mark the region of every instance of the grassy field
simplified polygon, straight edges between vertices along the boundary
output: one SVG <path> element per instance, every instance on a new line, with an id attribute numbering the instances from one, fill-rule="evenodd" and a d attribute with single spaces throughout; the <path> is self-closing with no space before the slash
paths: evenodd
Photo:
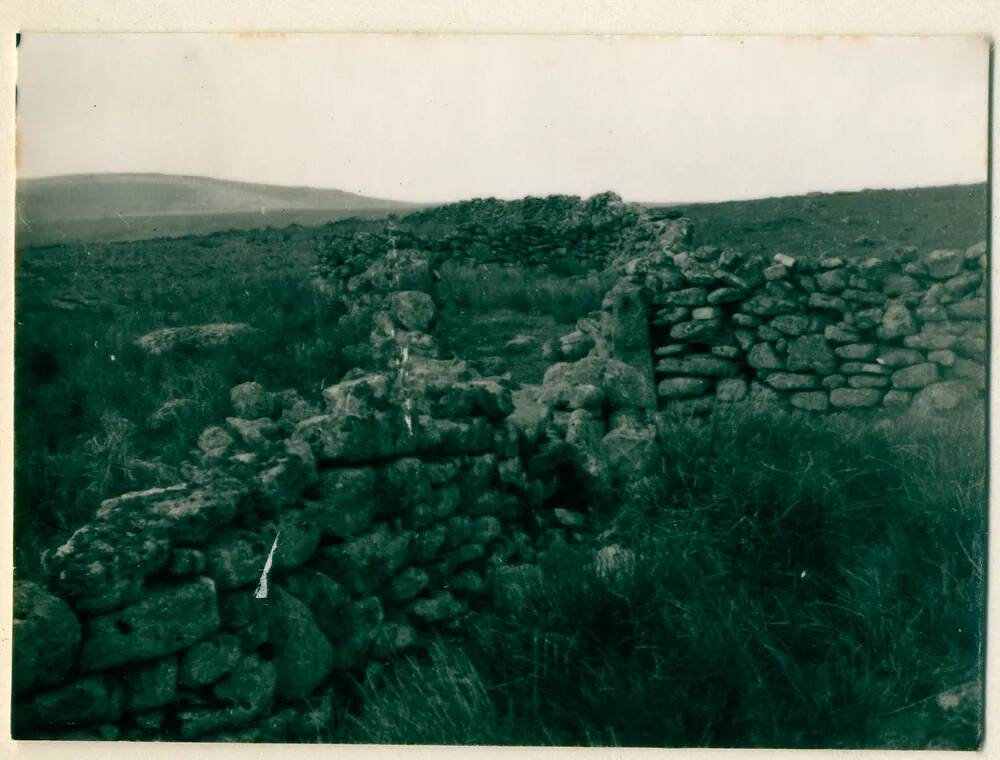
<path id="1" fill-rule="evenodd" d="M 947 427 L 904 420 L 874 429 L 846 416 L 717 414 L 708 420 L 678 420 L 667 440 L 661 475 L 611 520 L 616 539 L 634 558 L 611 576 L 600 574 L 586 548 L 555 545 L 546 558 L 547 576 L 536 597 L 517 612 L 486 615 L 469 632 L 463 646 L 440 646 L 430 661 L 404 661 L 384 676 L 384 683 L 361 690 L 359 713 L 344 721 L 342 738 L 358 741 L 680 746 L 974 748 L 981 738 L 985 555 L 985 433 L 980 410 Z M 967 700 L 948 710 L 948 695 L 964 686 Z"/>
<path id="2" fill-rule="evenodd" d="M 743 251 L 774 255 L 778 251 L 809 258 L 825 255 L 848 257 L 884 255 L 899 246 L 914 246 L 921 250 L 941 248 L 963 248 L 986 239 L 987 190 L 984 184 L 962 186 L 830 193 L 708 204 L 683 204 L 677 208 L 694 221 L 696 244 L 739 247 Z"/>
<path id="3" fill-rule="evenodd" d="M 949 425 L 900 421 L 878 426 L 838 417 L 715 415 L 704 422 L 677 419 L 665 441 L 664 465 L 656 482 L 629 496 L 622 514 L 602 516 L 635 560 L 613 578 L 598 574 L 587 550 L 555 545 L 547 555 L 548 574 L 535 603 L 519 612 L 484 615 L 458 640 L 437 647 L 429 659 L 400 662 L 356 688 L 346 711 L 318 738 L 331 741 L 478 742 L 703 746 L 974 747 L 979 743 L 985 579 L 985 435 L 981 410 Z M 326 226 L 225 232 L 131 243 L 60 245 L 22 249 L 17 258 L 15 358 L 15 572 L 22 579 L 37 574 L 40 551 L 88 520 L 102 499 L 119 492 L 174 482 L 202 427 L 226 415 L 231 385 L 257 379 L 270 389 L 295 388 L 311 399 L 365 358 L 368 325 L 337 321 L 341 314 L 313 292 L 308 282 Z M 961 247 L 985 239 L 985 189 L 960 187 L 687 206 L 701 244 L 730 245 L 766 253 L 880 255 L 898 245 Z M 474 361 L 501 356 L 518 381 L 537 381 L 545 365 L 539 355 L 509 356 L 503 346 L 517 334 L 552 340 L 599 305 L 605 285 L 596 277 L 560 278 L 447 266 L 441 271 L 438 338 L 444 348 Z M 217 321 L 250 323 L 263 331 L 261 342 L 240 351 L 148 357 L 132 341 L 154 328 Z M 155 430 L 148 418 L 165 400 L 191 398 L 200 411 L 168 430 Z M 948 695 L 965 686 L 958 708 Z"/>

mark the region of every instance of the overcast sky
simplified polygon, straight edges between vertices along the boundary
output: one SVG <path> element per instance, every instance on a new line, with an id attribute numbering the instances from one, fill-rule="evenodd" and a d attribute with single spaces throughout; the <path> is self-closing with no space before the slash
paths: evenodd
<path id="1" fill-rule="evenodd" d="M 24 34 L 20 47 L 18 124 L 20 177 L 88 172 L 154 172 L 190 174 L 268 183 L 330 187 L 380 197 L 419 201 L 567 193 L 585 195 L 611 189 L 629 200 L 665 201 L 716 200 L 844 189 L 979 182 L 986 180 L 988 47 L 982 39 L 613 38 L 377 36 L 90 35 Z"/>

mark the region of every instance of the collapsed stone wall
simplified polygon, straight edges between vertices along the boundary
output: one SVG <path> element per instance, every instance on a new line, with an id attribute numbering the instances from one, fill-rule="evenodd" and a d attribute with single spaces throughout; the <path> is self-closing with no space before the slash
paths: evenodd
<path id="1" fill-rule="evenodd" d="M 412 251 L 436 264 L 441 261 L 467 260 L 479 264 L 490 263 L 549 268 L 560 275 L 600 270 L 619 257 L 659 250 L 663 244 L 686 243 L 691 237 L 691 223 L 667 210 L 656 210 L 624 202 L 611 192 L 584 199 L 573 196 L 552 196 L 511 201 L 484 199 L 462 202 L 414 213 L 388 223 L 373 224 L 362 231 L 346 226 L 343 234 L 333 233 L 319 242 L 319 277 L 346 280 L 366 270 L 389 251 Z"/>
<path id="2" fill-rule="evenodd" d="M 440 358 L 429 328 L 436 308 L 429 292 L 385 291 L 372 320 L 371 344 L 380 364 L 378 371 L 354 370 L 324 392 L 321 410 L 292 391 L 270 392 L 252 382 L 231 389 L 233 416 L 204 430 L 182 483 L 107 499 L 90 522 L 45 556 L 46 583 L 19 582 L 15 588 L 14 733 L 18 737 L 284 741 L 313 739 L 343 702 L 346 674 L 363 675 L 370 666 L 420 649 L 488 606 L 520 605 L 541 578 L 537 558 L 557 542 L 581 543 L 594 537 L 589 510 L 611 502 L 616 488 L 652 466 L 656 435 L 646 422 L 655 402 L 650 381 L 621 360 L 592 357 L 542 393 L 513 387 L 503 378 L 482 378 L 461 360 Z M 588 407 L 564 413 L 564 400 L 589 393 Z"/>
<path id="3" fill-rule="evenodd" d="M 599 535 L 598 514 L 614 508 L 660 462 L 658 441 L 671 411 L 704 412 L 717 402 L 776 401 L 806 410 L 957 406 L 985 389 L 987 263 L 984 246 L 883 260 L 804 262 L 780 255 L 772 266 L 730 250 L 683 250 L 684 225 L 668 219 L 605 263 L 621 275 L 597 312 L 546 352 L 552 362 L 540 386 L 517 386 L 504 377 L 482 377 L 461 360 L 441 358 L 431 330 L 435 314 L 433 260 L 426 249 L 380 249 L 386 240 L 361 238 L 373 250 L 337 273 L 345 300 L 371 323 L 372 370 L 353 370 L 323 393 L 323 409 L 290 391 L 270 392 L 252 382 L 231 389 L 233 416 L 204 430 L 181 483 L 106 500 L 91 521 L 45 557 L 46 581 L 15 584 L 14 735 L 21 737 L 306 741 L 331 722 L 347 675 L 421 648 L 435 636 L 447 636 L 482 609 L 523 603 L 540 578 L 539 558 L 557 542 L 588 543 L 605 568 L 628 553 Z"/>

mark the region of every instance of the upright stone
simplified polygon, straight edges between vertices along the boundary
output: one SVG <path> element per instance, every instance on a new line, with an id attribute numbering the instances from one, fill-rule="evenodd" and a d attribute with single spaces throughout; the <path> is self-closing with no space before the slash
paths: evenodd
<path id="1" fill-rule="evenodd" d="M 610 356 L 632 367 L 642 375 L 644 383 L 651 389 L 653 385 L 653 368 L 649 329 L 649 315 L 647 305 L 643 297 L 641 288 L 625 279 L 621 279 L 605 297 L 602 321 L 602 333 L 608 345 Z"/>

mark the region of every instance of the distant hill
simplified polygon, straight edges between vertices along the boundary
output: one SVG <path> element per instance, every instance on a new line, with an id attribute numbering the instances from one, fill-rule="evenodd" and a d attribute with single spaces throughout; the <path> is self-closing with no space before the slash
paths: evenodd
<path id="1" fill-rule="evenodd" d="M 291 224 L 320 224 L 353 216 L 368 216 L 411 210 L 419 206 L 353 194 L 339 190 L 255 184 L 191 176 L 152 174 L 79 174 L 17 181 L 17 247 L 58 243 L 123 241 L 212 232 L 234 228 L 282 227 Z"/>

